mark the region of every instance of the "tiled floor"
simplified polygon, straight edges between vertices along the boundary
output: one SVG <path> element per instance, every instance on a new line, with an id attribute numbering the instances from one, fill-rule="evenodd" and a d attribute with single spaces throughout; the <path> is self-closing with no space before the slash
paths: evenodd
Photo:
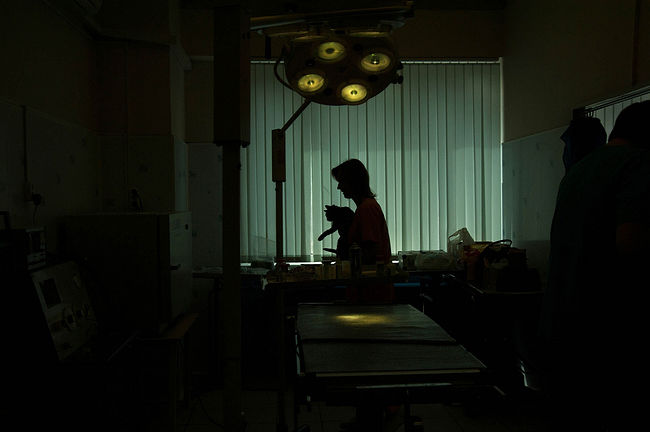
<path id="1" fill-rule="evenodd" d="M 507 398 L 481 406 L 469 407 L 457 404 L 432 404 L 412 406 L 412 414 L 421 418 L 423 422 L 423 431 L 450 432 L 539 432 L 552 430 L 543 405 L 535 399 L 528 397 L 515 399 Z M 222 405 L 223 401 L 222 392 L 218 390 L 211 390 L 194 396 L 188 408 L 179 410 L 178 432 L 196 432 L 223 431 Z M 247 432 L 275 431 L 277 419 L 277 395 L 271 391 L 245 391 L 242 400 Z M 309 425 L 311 432 L 339 432 L 341 423 L 350 420 L 354 415 L 354 409 L 350 407 L 329 406 L 314 402 L 309 410 L 303 406 L 298 416 L 298 425 Z M 404 431 L 402 425 L 396 431 Z"/>

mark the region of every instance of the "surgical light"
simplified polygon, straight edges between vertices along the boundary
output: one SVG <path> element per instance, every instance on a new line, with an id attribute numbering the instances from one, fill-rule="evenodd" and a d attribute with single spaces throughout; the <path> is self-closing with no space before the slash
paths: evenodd
<path id="1" fill-rule="evenodd" d="M 312 29 L 310 35 L 300 35 L 286 40 L 283 50 L 274 67 L 275 77 L 287 87 L 313 102 L 326 105 L 355 105 L 364 103 L 383 91 L 390 83 L 400 83 L 402 79 L 400 71 L 402 67 L 394 43 L 388 35 L 368 37 L 364 36 L 350 36 L 345 29 L 329 29 L 317 27 Z M 283 61 L 285 80 L 278 74 L 278 66 Z"/>
<path id="2" fill-rule="evenodd" d="M 302 92 L 309 93 L 315 93 L 319 91 L 324 86 L 325 82 L 324 77 L 318 74 L 314 73 L 308 73 L 299 78 L 297 83 L 298 87 Z"/>
<path id="3" fill-rule="evenodd" d="M 369 54 L 362 58 L 361 63 L 361 68 L 369 72 L 376 73 L 386 70 L 391 64 L 391 58 L 387 55 L 383 53 L 379 52 L 374 52 Z"/>
<path id="4" fill-rule="evenodd" d="M 343 99 L 347 102 L 352 103 L 358 103 L 363 101 L 366 97 L 368 93 L 366 87 L 361 84 L 355 84 L 350 84 L 343 87 L 340 94 Z"/>
<path id="5" fill-rule="evenodd" d="M 320 60 L 330 62 L 337 61 L 343 58 L 345 54 L 345 49 L 344 45 L 338 42 L 334 41 L 329 41 L 327 42 L 321 43 L 318 47 L 317 55 Z"/>

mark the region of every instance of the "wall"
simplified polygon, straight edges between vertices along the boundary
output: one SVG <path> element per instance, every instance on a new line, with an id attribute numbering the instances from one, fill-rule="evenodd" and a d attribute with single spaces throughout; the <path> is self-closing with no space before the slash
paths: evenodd
<path id="1" fill-rule="evenodd" d="M 88 35 L 70 25 L 68 21 L 41 0 L 25 0 L 0 3 L 0 48 L 3 55 L 3 66 L 0 70 L 0 96 L 19 105 L 25 105 L 56 116 L 61 119 L 92 129 L 96 128 L 97 121 L 94 100 L 94 75 L 95 71 L 94 42 Z"/>
<path id="2" fill-rule="evenodd" d="M 86 17 L 61 9 L 68 2 L 58 1 L 27 0 L 0 3 L 0 46 L 7 61 L 0 70 L 0 121 L 0 208 L 10 210 L 14 226 L 47 225 L 50 250 L 55 250 L 55 220 L 59 215 L 76 212 L 130 210 L 129 191 L 133 188 L 140 190 L 147 211 L 184 210 L 188 209 L 187 174 L 187 151 L 184 138 L 184 74 L 190 62 L 178 42 L 178 0 L 133 2 L 106 0 L 89 26 Z M 45 197 L 34 218 L 34 205 L 27 200 L 25 189 Z"/>
<path id="3" fill-rule="evenodd" d="M 502 188 L 504 237 L 512 240 L 514 246 L 526 249 L 529 267 L 538 269 L 542 282 L 546 282 L 548 262 L 550 228 L 554 210 L 557 189 L 564 172 L 562 157 L 564 142 L 559 138 L 567 127 L 562 127 L 503 143 L 502 167 L 503 179 Z"/>
<path id="4" fill-rule="evenodd" d="M 634 26 L 635 0 L 606 0 L 569 2 L 558 0 L 539 1 L 513 0 L 508 3 L 505 16 L 507 34 L 503 61 L 504 123 L 504 140 L 508 141 L 568 124 L 572 109 L 625 91 L 636 85 L 650 82 L 650 70 L 647 54 L 650 50 L 650 0 L 641 0 L 639 60 L 638 82 L 633 82 Z"/>
<path id="5" fill-rule="evenodd" d="M 407 20 L 404 26 L 395 30 L 393 35 L 401 59 L 474 58 L 499 58 L 503 53 L 504 39 L 505 33 L 503 28 L 504 20 L 502 10 L 418 10 L 417 5 L 413 18 Z"/>
<path id="6" fill-rule="evenodd" d="M 127 211 L 137 209 L 133 200 L 133 191 L 137 192 L 145 211 L 179 211 L 188 209 L 187 160 L 187 148 L 185 142 L 185 108 L 184 73 L 192 66 L 179 42 L 178 1 L 172 0 L 163 1 L 151 0 L 133 2 L 110 0 L 104 2 L 96 19 L 101 33 L 112 40 L 98 43 L 100 91 L 100 138 L 102 153 L 104 192 L 102 206 L 103 211 Z"/>
<path id="7" fill-rule="evenodd" d="M 141 197 L 145 211 L 167 211 L 176 209 L 174 139 L 172 132 L 171 65 L 169 46 L 155 43 L 134 41 L 99 42 L 98 50 L 100 61 L 99 76 L 101 87 L 100 143 L 102 147 L 103 181 L 107 186 L 103 195 L 102 211 L 117 211 L 134 210 L 130 198 L 130 193 L 134 188 Z"/>
<path id="8" fill-rule="evenodd" d="M 48 234 L 48 249 L 52 251 L 56 245 L 55 218 L 69 212 L 91 211 L 99 209 L 101 189 L 98 176 L 99 164 L 96 130 L 97 122 L 94 42 L 87 34 L 73 26 L 57 12 L 40 0 L 26 0 L 19 2 L 1 2 L 0 7 L 0 46 L 5 62 L 0 70 L 0 208 L 10 210 L 13 225 L 17 227 L 36 225 L 45 226 Z M 28 199 L 26 192 L 43 195 L 43 203 L 37 208 Z"/>

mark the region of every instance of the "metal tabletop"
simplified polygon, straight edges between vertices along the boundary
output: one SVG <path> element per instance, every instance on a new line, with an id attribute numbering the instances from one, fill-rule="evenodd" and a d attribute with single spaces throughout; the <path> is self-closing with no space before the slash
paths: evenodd
<path id="1" fill-rule="evenodd" d="M 303 342 L 317 340 L 344 341 L 348 340 L 379 341 L 434 343 L 452 343 L 456 342 L 447 332 L 421 312 L 409 305 L 396 304 L 386 305 L 323 305 L 303 304 L 298 307 L 298 331 Z"/>
<path id="2" fill-rule="evenodd" d="M 461 346 L 442 328 L 420 311 L 409 305 L 298 305 L 297 325 L 304 368 L 303 374 L 318 377 L 367 377 L 371 375 L 395 378 L 399 375 L 406 383 L 415 376 L 479 374 L 485 368 L 484 364 Z"/>

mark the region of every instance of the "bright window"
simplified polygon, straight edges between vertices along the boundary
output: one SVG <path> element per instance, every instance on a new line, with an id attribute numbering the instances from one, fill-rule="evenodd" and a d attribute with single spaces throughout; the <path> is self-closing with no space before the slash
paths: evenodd
<path id="1" fill-rule="evenodd" d="M 330 169 L 348 158 L 358 158 L 368 167 L 372 189 L 387 218 L 393 255 L 402 250 L 445 250 L 448 235 L 465 226 L 476 240 L 492 240 L 501 238 L 500 66 L 498 62 L 409 62 L 404 64 L 404 84 L 391 86 L 363 105 L 335 107 L 311 103 L 286 132 L 287 181 L 284 185 L 284 255 L 289 256 L 321 255 L 324 247 L 335 248 L 337 234 L 319 242 L 316 237 L 330 226 L 323 213 L 325 203 L 355 208 L 354 202 L 343 198 L 330 174 Z M 302 98 L 282 85 L 274 76 L 272 63 L 257 62 L 251 65 L 251 144 L 242 152 L 241 251 L 244 256 L 275 256 L 275 186 L 271 179 L 271 131 L 282 127 L 303 102 Z"/>

